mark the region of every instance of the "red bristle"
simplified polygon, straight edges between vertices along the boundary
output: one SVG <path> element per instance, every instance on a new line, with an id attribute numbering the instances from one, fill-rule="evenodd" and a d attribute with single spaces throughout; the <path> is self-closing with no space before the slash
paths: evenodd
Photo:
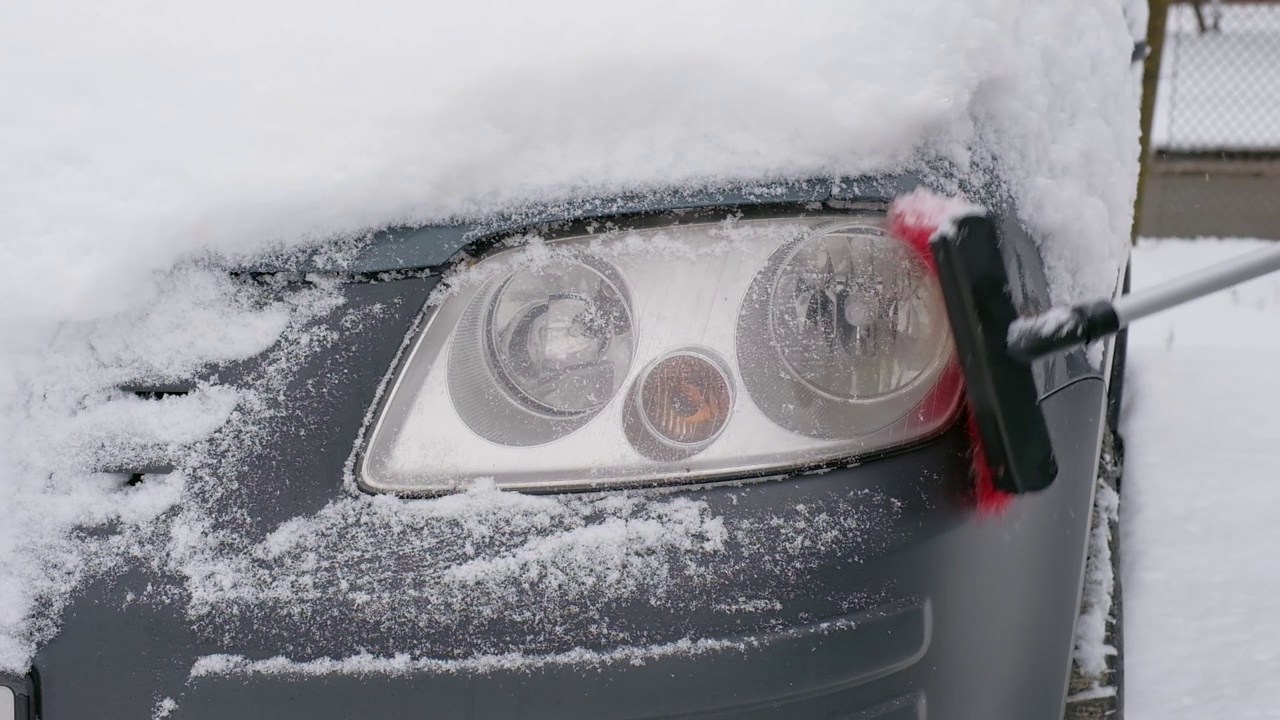
<path id="1" fill-rule="evenodd" d="M 931 270 L 936 270 L 933 256 L 928 247 L 928 242 L 937 229 L 938 225 L 936 220 L 931 221 L 922 214 L 905 209 L 903 205 L 896 202 L 889 209 L 888 220 L 890 233 L 907 242 Z"/>
<path id="2" fill-rule="evenodd" d="M 966 430 L 972 449 L 972 471 L 974 483 L 974 502 L 981 513 L 998 515 L 1004 512 L 1012 499 L 1013 495 L 994 486 L 994 479 L 989 466 L 972 405 L 966 405 Z"/>
<path id="3" fill-rule="evenodd" d="M 958 206 L 963 204 L 962 200 L 942 197 L 923 189 L 918 189 L 894 200 L 888 211 L 888 231 L 903 240 L 918 253 L 930 270 L 936 272 L 936 265 L 928 244 L 937 229 Z M 972 451 L 971 458 L 975 506 L 981 513 L 997 515 L 1004 512 L 1012 499 L 1012 495 L 995 487 L 972 406 L 967 404 L 965 428 Z"/>

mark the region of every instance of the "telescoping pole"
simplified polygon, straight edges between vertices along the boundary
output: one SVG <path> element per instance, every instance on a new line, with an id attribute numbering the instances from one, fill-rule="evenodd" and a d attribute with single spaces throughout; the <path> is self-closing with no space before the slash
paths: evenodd
<path id="1" fill-rule="evenodd" d="M 1130 322 L 1275 271 L 1280 270 L 1280 242 L 1276 245 L 1248 253 L 1146 290 L 1117 298 L 1112 304 L 1121 327 L 1127 326 Z"/>
<path id="2" fill-rule="evenodd" d="M 1009 327 L 1007 341 L 1009 354 L 1026 362 L 1057 351 L 1107 337 L 1136 320 L 1255 278 L 1280 270 L 1280 242 L 1272 246 L 1234 258 L 1143 291 L 1123 296 L 1113 301 L 1100 301 L 1061 308 L 1053 308 L 1039 315 L 1014 321 Z"/>

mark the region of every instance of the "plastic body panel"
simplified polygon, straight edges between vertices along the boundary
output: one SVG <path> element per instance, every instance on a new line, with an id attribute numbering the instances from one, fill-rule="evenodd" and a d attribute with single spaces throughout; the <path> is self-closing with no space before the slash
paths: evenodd
<path id="1" fill-rule="evenodd" d="M 62 630 L 36 657 L 45 720 L 149 717 L 162 697 L 178 701 L 173 718 L 611 718 L 723 717 L 943 719 L 1060 718 L 1067 682 L 1105 398 L 1104 381 L 1078 364 L 1040 374 L 1061 381 L 1044 386 L 1046 418 L 1061 462 L 1058 480 L 1044 492 L 1018 498 L 1003 517 L 979 516 L 969 507 L 967 441 L 958 426 L 924 445 L 852 468 L 739 485 L 689 486 L 679 496 L 706 502 L 712 513 L 730 519 L 803 504 L 817 512 L 845 512 L 852 494 L 863 493 L 899 508 L 892 518 L 850 531 L 847 542 L 803 555 L 799 565 L 750 562 L 746 548 L 730 543 L 724 561 L 740 570 L 710 593 L 726 597 L 765 592 L 779 599 L 776 607 L 728 616 L 699 605 L 695 594 L 681 612 L 657 611 L 640 597 L 615 609 L 618 617 L 660 642 L 707 637 L 731 643 L 717 651 L 592 666 L 551 664 L 526 670 L 426 675 L 292 677 L 263 675 L 189 678 L 190 667 L 201 656 L 230 651 L 264 659 L 286 652 L 274 641 L 228 648 L 218 628 L 193 626 L 182 603 L 143 605 L 126 599 L 153 581 L 173 583 L 138 567 L 77 594 L 65 614 Z M 345 492 L 340 480 L 364 418 L 436 278 L 347 285 L 347 314 L 378 305 L 391 308 L 361 333 L 338 333 L 335 345 L 311 358 L 280 396 L 282 421 L 254 460 L 282 482 L 241 484 L 235 500 L 250 513 L 251 532 L 264 535 L 292 517 L 314 513 Z M 772 526 L 750 540 L 757 546 L 779 547 L 796 539 L 795 530 Z M 336 650 L 379 643 L 371 637 L 335 638 Z M 252 372 L 252 362 L 219 371 L 224 380 Z M 1041 294 L 1032 277 L 1021 293 Z M 340 384 L 317 382 L 338 375 Z"/>
<path id="2" fill-rule="evenodd" d="M 925 448 L 857 468 L 751 486 L 689 491 L 724 512 L 749 512 L 753 503 L 808 503 L 819 506 L 853 486 L 891 493 L 909 506 L 899 523 L 878 529 L 883 555 L 859 562 L 855 550 L 830 555 L 801 577 L 785 579 L 811 586 L 814 599 L 875 595 L 870 612 L 853 616 L 854 630 L 801 635 L 810 642 L 788 642 L 784 634 L 743 632 L 760 640 L 753 648 L 596 667 L 563 666 L 481 675 L 298 678 L 256 677 L 187 678 L 196 656 L 225 649 L 191 631 L 179 608 L 124 607 L 119 589 L 96 585 L 69 610 L 62 633 L 38 656 L 46 719 L 146 717 L 157 696 L 180 699 L 175 717 L 196 718 L 603 718 L 680 717 L 723 710 L 730 717 L 844 717 L 901 697 L 924 697 L 930 718 L 1059 718 L 1065 693 L 1092 491 L 1093 468 L 1090 456 L 1103 396 L 1103 382 L 1087 379 L 1047 399 L 1054 437 L 1080 451 L 1065 455 L 1060 480 L 1044 492 L 1020 498 L 1003 518 L 977 517 L 955 495 L 967 472 L 963 434 L 954 430 Z M 780 614 L 800 618 L 825 609 L 839 613 L 836 603 L 793 598 Z M 741 582 L 765 586 L 780 579 L 764 570 Z M 272 657 L 279 649 L 269 645 L 257 649 L 256 657 Z M 627 611 L 644 618 L 648 610 L 639 602 Z M 672 623 L 674 618 L 652 617 L 645 622 Z M 1095 409 L 1092 423 L 1075 420 Z M 118 585 L 138 586 L 141 576 Z"/>
<path id="3" fill-rule="evenodd" d="M 36 689 L 36 679 L 33 674 L 18 677 L 0 673 L 0 720 L 33 720 L 40 716 L 39 699 Z"/>

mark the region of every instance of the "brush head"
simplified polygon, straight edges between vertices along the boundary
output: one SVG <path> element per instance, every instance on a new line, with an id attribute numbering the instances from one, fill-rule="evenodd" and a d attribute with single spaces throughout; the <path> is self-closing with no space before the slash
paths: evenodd
<path id="1" fill-rule="evenodd" d="M 935 261 L 969 400 L 995 488 L 1014 493 L 1032 492 L 1047 487 L 1056 477 L 1057 465 L 1030 366 L 1008 355 L 1006 344 L 1009 328 L 1018 315 L 1010 294 L 1010 279 L 999 246 L 999 234 L 995 224 L 984 214 L 967 214 L 940 228 L 928 242 Z"/>

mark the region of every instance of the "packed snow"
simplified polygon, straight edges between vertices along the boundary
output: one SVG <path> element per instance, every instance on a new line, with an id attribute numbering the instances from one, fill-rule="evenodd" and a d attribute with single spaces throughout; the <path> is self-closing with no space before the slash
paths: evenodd
<path id="1" fill-rule="evenodd" d="M 1113 619 L 1113 605 L 1115 581 L 1112 559 L 1113 546 L 1112 525 L 1119 514 L 1119 494 L 1109 486 L 1100 485 L 1095 494 L 1094 516 L 1090 536 L 1090 550 L 1086 565 L 1081 611 L 1076 623 L 1076 636 L 1073 656 L 1077 666 L 1084 675 L 1099 679 L 1106 669 L 1106 658 L 1119 650 L 1107 642 L 1107 626 Z M 1096 681 L 1092 692 L 1115 693 L 1115 688 Z"/>
<path id="2" fill-rule="evenodd" d="M 336 532 L 356 532 L 352 561 L 387 527 L 413 528 L 426 515 L 504 512 L 511 521 L 534 522 L 544 511 L 558 542 L 576 543 L 593 562 L 566 566 L 545 562 L 551 544 L 508 548 L 506 555 L 451 569 L 448 583 L 474 579 L 512 593 L 522 573 L 561 574 L 565 593 L 594 573 L 618 592 L 650 591 L 665 571 L 653 558 L 673 555 L 672 572 L 698 574 L 691 555 L 715 552 L 722 533 L 744 533 L 673 499 L 579 509 L 567 501 L 505 510 L 497 492 L 435 502 L 343 498 L 321 513 L 283 525 L 265 544 L 235 534 L 236 520 L 210 514 L 218 498 L 234 491 L 216 471 L 258 441 L 276 395 L 306 356 L 335 339 L 317 320 L 338 315 L 345 331 L 358 332 L 364 320 L 342 309 L 342 295 L 325 278 L 277 287 L 227 273 L 262 253 L 306 245 L 342 249 L 389 225 L 481 218 L 523 206 L 626 191 L 950 167 L 947 177 L 979 183 L 999 176 L 1043 245 L 1059 300 L 1108 293 L 1130 229 L 1137 151 L 1137 108 L 1129 22 L 1115 2 L 809 2 L 800 13 L 765 2 L 603 4 L 569 0 L 541 2 L 306 4 L 284 1 L 165 5 L 129 0 L 105 4 L 59 0 L 8 7 L 0 32 L 5 101 L 0 114 L 0 335 L 0 513 L 0 670 L 24 671 L 37 647 L 56 632 L 60 610 L 83 583 L 136 562 L 173 575 L 180 591 L 156 593 L 156 601 L 185 602 L 195 624 L 235 617 L 239 602 L 285 618 L 297 608 L 273 603 L 274 592 L 309 573 L 307 543 L 332 546 Z M 131 381 L 185 381 L 202 369 L 270 351 L 253 383 L 231 386 L 206 378 L 186 397 L 147 403 L 116 388 Z M 803 541 L 835 542 L 882 511 L 816 519 L 796 509 L 759 522 L 796 523 Z M 175 473 L 131 487 L 103 468 L 162 457 L 177 464 Z M 638 561 L 601 541 L 592 523 L 610 523 L 608 536 L 650 540 L 662 549 Z"/>
<path id="3" fill-rule="evenodd" d="M 1087 319 L 1072 307 L 1053 307 L 1038 315 L 1020 318 L 1011 323 L 1007 333 L 1007 342 L 1011 346 L 1043 338 L 1062 338 L 1071 333 L 1078 333 Z"/>
<path id="4" fill-rule="evenodd" d="M 178 703 L 170 697 L 165 697 L 156 703 L 151 720 L 162 720 L 169 717 L 178 707 Z"/>
<path id="5" fill-rule="evenodd" d="M 1132 719 L 1274 718 L 1280 703 L 1280 575 L 1275 559 L 1280 550 L 1280 523 L 1275 522 L 1280 500 L 1280 454 L 1276 417 L 1276 353 L 1280 345 L 1280 276 L 1274 274 L 1143 320 L 1131 328 L 1122 430 L 1127 444 L 1121 522 L 1123 555 L 1126 709 Z M 1143 240 L 1134 251 L 1133 282 L 1137 290 L 1261 247 L 1263 240 Z"/>

